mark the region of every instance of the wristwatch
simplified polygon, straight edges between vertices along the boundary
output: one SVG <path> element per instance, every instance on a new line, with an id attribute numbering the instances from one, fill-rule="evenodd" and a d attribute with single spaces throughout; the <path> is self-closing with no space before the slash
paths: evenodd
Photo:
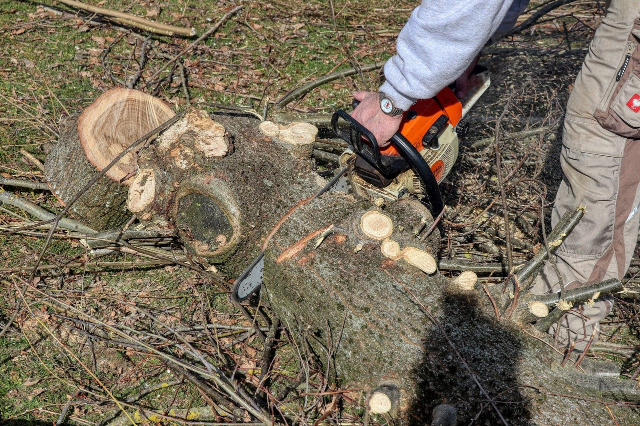
<path id="1" fill-rule="evenodd" d="M 403 114 L 405 110 L 395 107 L 395 106 L 391 98 L 383 92 L 379 92 L 380 107 L 381 111 L 387 115 L 392 116 L 397 116 Z"/>

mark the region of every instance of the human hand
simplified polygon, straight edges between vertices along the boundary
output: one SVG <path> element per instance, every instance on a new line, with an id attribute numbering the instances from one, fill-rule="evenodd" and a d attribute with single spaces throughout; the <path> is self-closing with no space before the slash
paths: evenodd
<path id="1" fill-rule="evenodd" d="M 388 146 L 390 144 L 389 140 L 398 130 L 402 119 L 402 115 L 394 116 L 390 116 L 384 113 L 380 108 L 380 102 L 378 92 L 354 92 L 353 97 L 361 103 L 352 112 L 352 117 L 370 131 L 376 139 L 380 148 Z"/>
<path id="2" fill-rule="evenodd" d="M 472 72 L 480 59 L 480 55 L 477 55 L 475 59 L 471 63 L 463 73 L 463 74 L 456 79 L 455 84 L 455 94 L 458 99 L 464 99 L 470 91 L 471 91 L 481 84 L 481 81 L 479 77 Z"/>

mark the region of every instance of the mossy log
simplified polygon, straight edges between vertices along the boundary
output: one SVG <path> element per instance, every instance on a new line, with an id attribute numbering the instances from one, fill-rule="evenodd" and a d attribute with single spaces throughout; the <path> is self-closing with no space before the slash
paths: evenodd
<path id="1" fill-rule="evenodd" d="M 223 156 L 189 155 L 170 155 L 179 146 L 159 140 L 141 153 L 137 163 L 140 195 L 152 174 L 154 185 L 163 187 L 148 204 L 141 198 L 142 212 L 150 213 L 150 221 L 160 217 L 190 243 L 193 252 L 209 255 L 223 273 L 234 279 L 264 249 L 264 285 L 261 295 L 288 328 L 302 352 L 315 355 L 339 385 L 364 389 L 369 395 L 373 411 L 386 411 L 414 424 L 430 424 L 433 409 L 444 402 L 455 407 L 460 423 L 499 424 L 501 415 L 512 424 L 558 424 L 588 421 L 595 424 L 610 423 L 611 411 L 622 424 L 640 424 L 640 413 L 618 402 L 639 399 L 633 383 L 616 378 L 590 375 L 570 363 L 561 366 L 562 359 L 533 327 L 495 318 L 495 308 L 482 287 L 464 279 L 452 286 L 433 267 L 439 236 L 436 232 L 425 243 L 413 234 L 416 223 L 433 222 L 428 210 L 416 200 L 408 199 L 379 206 L 350 194 L 331 191 L 309 201 L 327 181 L 314 172 L 314 160 L 292 157 L 290 148 L 260 132 L 257 119 L 222 115 L 211 117 L 227 132 L 228 148 Z M 184 133 L 175 140 L 185 141 L 187 148 L 196 135 Z M 179 158 L 188 158 L 189 167 L 180 167 Z"/>

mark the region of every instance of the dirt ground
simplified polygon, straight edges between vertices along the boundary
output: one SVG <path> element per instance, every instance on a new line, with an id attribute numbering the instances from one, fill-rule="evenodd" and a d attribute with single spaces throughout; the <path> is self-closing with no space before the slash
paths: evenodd
<path id="1" fill-rule="evenodd" d="M 363 394 L 329 380 L 318 363 L 298 350 L 267 308 L 248 307 L 244 312 L 230 302 L 225 288 L 235 277 L 211 275 L 122 251 L 96 259 L 74 234 L 56 229 L 50 242 L 45 242 L 50 225 L 40 224 L 25 210 L 0 203 L 0 424 L 102 424 L 166 420 L 181 424 L 255 424 L 259 411 L 288 424 L 395 424 L 391 417 L 366 418 Z M 334 72 L 384 61 L 393 53 L 395 37 L 417 2 L 325 1 L 222 2 L 91 0 L 87 3 L 185 27 L 194 27 L 200 36 L 240 4 L 242 8 L 221 21 L 218 29 L 161 71 L 157 72 L 196 38 L 150 34 L 52 1 L 6 0 L 0 4 L 0 164 L 0 195 L 15 195 L 58 214 L 63 206 L 45 189 L 10 186 L 5 179 L 43 182 L 42 165 L 65 119 L 81 111 L 106 89 L 127 84 L 161 98 L 178 110 L 192 104 L 211 113 L 228 111 L 271 116 L 278 114 L 329 114 L 337 108 L 349 108 L 352 90 L 377 89 L 380 71 L 359 72 L 324 84 L 280 109 L 277 104 L 288 92 Z M 558 158 L 564 109 L 571 87 L 602 14 L 602 1 L 574 1 L 546 14 L 535 25 L 484 49 L 481 61 L 491 72 L 492 85 L 465 119 L 458 162 L 441 187 L 448 209 L 439 256 L 441 261 L 462 260 L 477 263 L 507 264 L 504 209 L 508 211 L 514 265 L 530 259 L 550 229 L 549 217 L 555 193 L 562 178 Z M 624 376 L 635 381 L 640 371 L 638 307 L 632 296 L 617 299 L 614 314 L 606 320 L 603 340 L 588 356 L 622 364 Z M 640 261 L 635 257 L 624 283 L 630 295 L 636 290 Z M 503 204 L 497 179 L 496 152 L 500 154 L 507 204 Z M 487 286 L 504 282 L 504 274 L 498 271 L 479 277 Z M 222 373 L 239 386 L 225 391 L 217 373 Z M 179 242 L 172 241 L 162 247 L 175 254 L 184 252 Z M 199 356 L 207 358 L 198 375 L 188 368 L 200 362 Z M 540 2 L 534 2 L 519 22 L 535 14 Z M 240 400 L 257 402 L 253 411 L 241 408 Z M 333 169 L 334 163 L 318 160 L 319 170 Z M 441 268 L 447 277 L 458 273 Z M 484 421 L 479 412 L 473 423 Z"/>

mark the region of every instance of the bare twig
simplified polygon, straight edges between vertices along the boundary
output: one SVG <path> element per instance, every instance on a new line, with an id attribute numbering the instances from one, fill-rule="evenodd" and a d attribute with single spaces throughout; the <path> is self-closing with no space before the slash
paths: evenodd
<path id="1" fill-rule="evenodd" d="M 19 150 L 21 151 L 20 152 L 24 157 L 27 162 L 33 166 L 44 172 L 44 165 L 35 156 L 24 149 L 23 148 Z"/>
<path id="2" fill-rule="evenodd" d="M 531 16 L 525 21 L 521 24 L 518 25 L 505 34 L 504 37 L 507 37 L 523 31 L 527 29 L 536 24 L 536 22 L 544 16 L 549 12 L 557 8 L 562 6 L 577 1 L 575 0 L 557 0 L 548 3 Z"/>
<path id="3" fill-rule="evenodd" d="M 89 235 L 94 235 L 98 233 L 95 230 L 71 219 L 60 216 L 59 217 L 53 214 L 33 203 L 10 192 L 2 191 L 0 194 L 0 203 L 6 204 L 18 208 L 39 219 L 48 222 L 57 220 L 57 223 L 60 228 L 69 230 Z"/>
<path id="4" fill-rule="evenodd" d="M 384 66 L 384 62 L 380 62 L 361 66 L 360 69 L 352 68 L 329 74 L 319 79 L 304 85 L 288 93 L 282 98 L 275 103 L 277 107 L 282 108 L 291 102 L 301 98 L 302 97 L 312 90 L 320 86 L 335 80 L 353 75 L 362 72 L 366 72 L 379 69 Z"/>
<path id="5" fill-rule="evenodd" d="M 195 28 L 187 28 L 158 23 L 126 13 L 111 10 L 86 4 L 72 0 L 57 0 L 65 5 L 90 12 L 104 16 L 117 22 L 147 31 L 165 35 L 180 35 L 190 37 L 195 36 L 196 32 Z"/>

